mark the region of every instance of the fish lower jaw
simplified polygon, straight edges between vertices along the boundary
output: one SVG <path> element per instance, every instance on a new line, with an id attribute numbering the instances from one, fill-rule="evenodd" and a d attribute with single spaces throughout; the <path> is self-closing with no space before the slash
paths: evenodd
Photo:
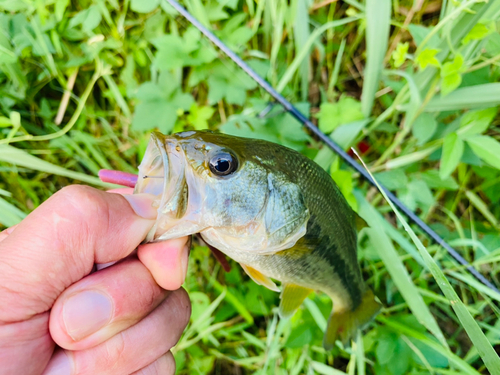
<path id="1" fill-rule="evenodd" d="M 219 233 L 218 229 L 212 228 L 208 228 L 199 233 L 207 243 L 216 248 L 229 257 L 237 262 L 241 262 L 247 259 L 257 258 L 262 256 L 275 254 L 279 250 L 269 246 L 269 243 L 266 237 L 257 236 L 251 237 L 242 236 L 242 237 L 231 236 Z"/>

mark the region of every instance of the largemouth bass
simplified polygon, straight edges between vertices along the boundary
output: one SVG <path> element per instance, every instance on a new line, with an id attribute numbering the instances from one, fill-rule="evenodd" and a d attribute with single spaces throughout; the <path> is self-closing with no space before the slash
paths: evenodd
<path id="1" fill-rule="evenodd" d="M 357 240 L 356 223 L 364 222 L 350 207 L 331 177 L 314 162 L 297 152 L 280 145 L 261 140 L 243 138 L 210 132 L 187 131 L 169 136 L 153 133 L 140 167 L 135 193 L 149 193 L 157 196 L 158 217 L 154 227 L 148 236 L 147 241 L 159 241 L 199 233 L 205 242 L 239 263 L 248 275 L 257 283 L 281 293 L 279 311 L 282 318 L 290 317 L 313 290 L 323 291 L 333 300 L 333 308 L 324 338 L 325 349 L 331 349 L 337 337 L 346 343 L 356 330 L 368 322 L 379 311 L 380 306 L 373 294 L 364 284 L 357 260 Z M 280 290 L 273 280 L 281 281 Z"/>

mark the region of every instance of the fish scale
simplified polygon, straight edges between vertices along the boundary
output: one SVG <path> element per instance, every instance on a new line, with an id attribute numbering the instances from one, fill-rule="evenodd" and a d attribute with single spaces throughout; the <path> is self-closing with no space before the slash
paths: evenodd
<path id="1" fill-rule="evenodd" d="M 148 175 L 155 156 L 161 154 L 164 160 L 163 173 L 167 183 L 156 201 L 168 206 L 169 217 L 162 216 L 166 211 L 159 207 L 158 224 L 153 239 L 157 241 L 197 233 L 210 245 L 239 263 L 254 281 L 276 291 L 280 290 L 272 280 L 281 281 L 280 315 L 285 318 L 292 315 L 312 290 L 324 291 L 334 303 L 324 340 L 325 348 L 330 349 L 337 338 L 345 342 L 380 310 L 380 304 L 364 283 L 357 260 L 357 223 L 365 223 L 350 207 L 332 178 L 320 167 L 302 154 L 275 143 L 208 132 L 192 131 L 166 136 L 157 133 L 153 135 L 140 167 L 140 176 Z M 176 193 L 169 186 L 170 181 L 177 188 L 187 189 L 187 200 L 182 207 L 176 207 Z M 134 193 L 158 192 L 157 185 L 145 183 L 140 177 Z M 228 168 L 222 172 L 214 167 L 224 160 L 217 168 Z M 185 183 L 180 188 L 179 180 Z M 173 166 L 173 162 L 183 164 Z"/>

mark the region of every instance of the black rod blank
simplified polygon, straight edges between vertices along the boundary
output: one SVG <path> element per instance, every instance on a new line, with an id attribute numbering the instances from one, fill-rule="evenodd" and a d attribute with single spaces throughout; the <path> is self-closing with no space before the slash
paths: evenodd
<path id="1" fill-rule="evenodd" d="M 227 46 L 175 0 L 165 0 L 214 44 L 246 73 L 254 80 L 291 114 L 295 118 L 320 139 L 331 149 L 373 186 L 376 186 L 375 182 L 366 170 L 329 137 L 321 131 L 305 116 L 294 106 L 280 94 L 265 80 L 261 77 L 237 55 Z M 382 186 L 382 189 L 395 206 L 399 209 L 414 223 L 418 226 L 436 243 L 444 248 L 456 261 L 467 269 L 476 279 L 489 288 L 500 294 L 500 291 L 487 279 L 480 273 L 455 250 L 413 212 L 400 201 L 395 195 Z"/>

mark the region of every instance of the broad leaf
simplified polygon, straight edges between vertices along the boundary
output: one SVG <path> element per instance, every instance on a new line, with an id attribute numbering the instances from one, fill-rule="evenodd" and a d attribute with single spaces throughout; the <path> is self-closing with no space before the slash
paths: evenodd
<path id="1" fill-rule="evenodd" d="M 358 207 L 356 199 L 353 194 L 353 190 L 352 173 L 349 171 L 341 170 L 337 170 L 333 172 L 332 171 L 331 175 L 333 179 L 336 183 L 347 201 L 353 210 L 356 211 Z"/>
<path id="2" fill-rule="evenodd" d="M 159 5 L 161 0 L 131 0 L 131 2 L 130 6 L 132 10 L 138 13 L 148 13 L 158 8 Z"/>
<path id="3" fill-rule="evenodd" d="M 319 119 L 319 128 L 325 133 L 330 133 L 340 125 L 364 119 L 364 115 L 361 111 L 361 103 L 354 99 L 349 97 L 343 97 L 336 103 L 325 103 L 321 104 L 319 113 L 315 116 Z"/>
<path id="4" fill-rule="evenodd" d="M 424 50 L 420 52 L 416 59 L 416 61 L 418 64 L 421 70 L 425 69 L 428 65 L 437 66 L 441 65 L 440 64 L 436 57 L 435 57 L 439 51 L 438 49 L 424 49 Z"/>
<path id="5" fill-rule="evenodd" d="M 427 36 L 432 30 L 432 27 L 426 27 L 419 25 L 413 24 L 409 24 L 409 31 L 412 36 L 417 47 L 421 45 L 420 44 Z M 436 48 L 442 42 L 438 35 L 434 34 L 431 38 L 426 45 L 432 48 Z"/>
<path id="6" fill-rule="evenodd" d="M 496 107 L 486 109 L 470 111 L 464 114 L 460 120 L 460 128 L 458 132 L 462 138 L 469 136 L 480 134 L 486 131 L 491 123 L 497 114 L 498 108 Z"/>
<path id="7" fill-rule="evenodd" d="M 406 60 L 409 47 L 409 42 L 404 42 L 406 43 L 398 43 L 396 50 L 392 53 L 392 56 L 394 67 L 398 68 L 399 67 L 403 65 L 403 64 Z"/>
<path id="8" fill-rule="evenodd" d="M 456 133 L 450 133 L 445 137 L 444 141 L 440 167 L 440 176 L 443 180 L 450 176 L 457 166 L 462 156 L 464 148 L 464 142 L 460 139 Z"/>
<path id="9" fill-rule="evenodd" d="M 480 40 L 484 38 L 494 31 L 489 28 L 484 24 L 480 23 L 476 24 L 463 40 L 462 43 L 465 44 L 472 40 Z"/>
<path id="10" fill-rule="evenodd" d="M 163 72 L 160 76 L 158 83 L 146 82 L 140 86 L 137 93 L 137 97 L 141 102 L 136 106 L 132 123 L 132 129 L 137 130 L 146 131 L 157 128 L 162 132 L 167 133 L 171 132 L 174 126 L 180 111 L 180 113 L 189 110 L 194 101 L 193 97 L 187 93 L 183 93 L 176 84 L 172 76 L 168 72 Z"/>
<path id="11" fill-rule="evenodd" d="M 216 110 L 214 108 L 205 106 L 199 107 L 195 104 L 193 104 L 190 109 L 190 113 L 187 117 L 187 120 L 190 126 L 191 125 L 197 130 L 201 130 L 208 129 L 208 121 L 212 116 Z"/>
<path id="12" fill-rule="evenodd" d="M 82 25 L 82 30 L 86 32 L 90 32 L 94 29 L 100 24 L 102 17 L 98 5 L 94 5 L 80 12 L 74 17 L 73 17 L 69 23 L 69 27 L 73 27 L 78 25 Z"/>
<path id="13" fill-rule="evenodd" d="M 477 156 L 478 156 L 484 161 L 494 167 L 500 170 L 500 143 L 492 137 L 488 136 L 476 136 L 466 140 L 468 144 Z"/>
<path id="14" fill-rule="evenodd" d="M 457 54 L 452 62 L 447 62 L 442 66 L 441 73 L 441 92 L 442 96 L 446 96 L 460 86 L 462 79 L 461 72 L 463 68 L 463 64 L 464 62 L 463 57 L 459 54 Z"/>
<path id="15" fill-rule="evenodd" d="M 199 31 L 191 27 L 182 36 L 171 34 L 152 40 L 157 50 L 154 61 L 157 67 L 162 70 L 169 70 L 189 66 L 196 66 L 205 64 L 214 60 L 217 55 L 213 48 L 209 45 L 201 42 L 201 35 Z"/>
<path id="16" fill-rule="evenodd" d="M 437 126 L 437 122 L 433 115 L 426 113 L 421 113 L 417 118 L 414 123 L 412 127 L 412 132 L 415 138 L 418 140 L 418 144 L 422 145 L 432 138 L 436 130 Z"/>

